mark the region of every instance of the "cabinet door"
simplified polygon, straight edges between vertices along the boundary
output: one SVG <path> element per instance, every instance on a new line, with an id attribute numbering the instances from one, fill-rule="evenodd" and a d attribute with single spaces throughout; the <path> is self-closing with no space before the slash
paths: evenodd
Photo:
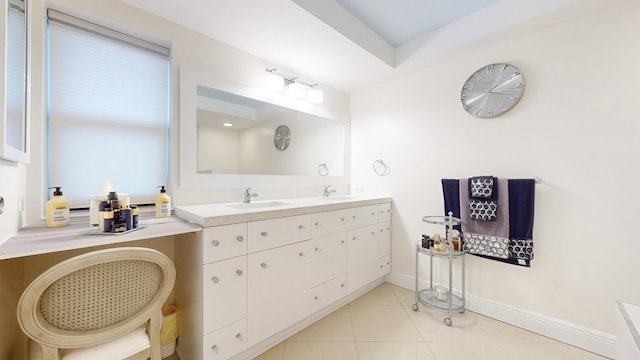
<path id="1" fill-rule="evenodd" d="M 346 233 L 343 232 L 312 239 L 310 243 L 311 252 L 310 253 L 310 286 L 312 287 L 330 280 L 339 276 L 345 275 L 346 271 Z"/>
<path id="2" fill-rule="evenodd" d="M 391 267 L 390 260 L 390 256 L 388 255 L 379 258 L 378 269 L 378 277 L 380 277 L 384 276 L 390 272 Z"/>
<path id="3" fill-rule="evenodd" d="M 234 355 L 239 353 L 247 348 L 247 328 L 246 319 L 243 319 L 207 335 L 203 336 L 203 358 L 206 360 L 225 360 L 230 358 Z"/>
<path id="4" fill-rule="evenodd" d="M 378 244 L 375 236 L 378 229 L 378 224 L 368 226 L 356 229 L 347 232 L 347 290 L 350 293 L 375 280 L 378 276 Z"/>
<path id="5" fill-rule="evenodd" d="M 247 223 L 236 224 L 203 228 L 203 264 L 247 254 Z"/>
<path id="6" fill-rule="evenodd" d="M 251 253 L 310 239 L 311 237 L 311 215 L 301 215 L 299 216 L 285 217 L 276 219 L 248 222 L 248 233 L 250 241 L 247 249 Z"/>
<path id="7" fill-rule="evenodd" d="M 378 224 L 376 234 L 376 239 L 378 247 L 378 257 L 388 256 L 390 253 L 391 237 L 390 222 L 383 222 Z"/>
<path id="8" fill-rule="evenodd" d="M 297 322 L 310 314 L 309 291 L 309 240 L 260 252 L 249 254 L 248 259 L 249 276 L 248 285 L 248 313 L 249 347 Z"/>
<path id="9" fill-rule="evenodd" d="M 203 330 L 205 334 L 246 317 L 247 313 L 247 256 L 243 256 L 227 260 L 204 265 L 203 288 Z"/>

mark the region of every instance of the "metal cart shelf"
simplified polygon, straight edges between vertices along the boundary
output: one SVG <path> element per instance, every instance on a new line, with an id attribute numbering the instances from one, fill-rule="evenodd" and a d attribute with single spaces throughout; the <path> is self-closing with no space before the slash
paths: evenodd
<path id="1" fill-rule="evenodd" d="M 444 319 L 445 325 L 452 326 L 452 315 L 453 311 L 460 311 L 462 314 L 465 310 L 465 251 L 454 251 L 451 231 L 453 226 L 460 223 L 460 219 L 453 217 L 450 212 L 448 216 L 426 216 L 422 218 L 423 222 L 440 225 L 445 225 L 446 229 L 446 236 L 448 244 L 448 250 L 446 252 L 423 248 L 420 241 L 415 244 L 416 251 L 415 266 L 415 302 L 412 309 L 417 312 L 419 303 L 432 308 L 449 311 Z M 433 281 L 433 257 L 443 258 L 447 258 L 449 264 L 448 295 L 447 300 L 443 300 L 439 299 L 434 288 Z M 428 255 L 430 260 L 430 271 L 429 288 L 420 290 L 419 287 L 419 262 L 420 254 Z M 452 266 L 454 259 L 461 259 L 462 263 L 462 269 L 461 273 L 462 283 L 462 289 L 461 296 L 453 294 L 452 289 L 453 271 Z"/>

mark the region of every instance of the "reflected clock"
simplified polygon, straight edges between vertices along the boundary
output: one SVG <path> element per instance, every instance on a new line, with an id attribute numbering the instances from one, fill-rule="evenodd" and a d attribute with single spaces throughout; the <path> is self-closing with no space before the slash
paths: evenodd
<path id="1" fill-rule="evenodd" d="M 285 125 L 281 125 L 276 128 L 274 135 L 274 144 L 277 150 L 283 151 L 287 149 L 290 143 L 291 139 L 291 133 L 289 128 Z"/>
<path id="2" fill-rule="evenodd" d="M 518 68 L 510 64 L 502 63 L 498 63 L 485 66 L 472 74 L 463 85 L 460 96 L 463 107 L 467 112 L 473 116 L 480 118 L 493 118 L 502 115 L 511 109 L 518 103 L 522 96 L 525 88 L 525 80 Z"/>

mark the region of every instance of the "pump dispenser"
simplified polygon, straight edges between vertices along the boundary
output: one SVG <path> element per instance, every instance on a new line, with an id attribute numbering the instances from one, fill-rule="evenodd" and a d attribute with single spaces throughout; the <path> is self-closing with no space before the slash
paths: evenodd
<path id="1" fill-rule="evenodd" d="M 155 205 L 156 213 L 156 217 L 171 217 L 171 201 L 170 197 L 166 193 L 165 186 L 157 186 L 161 188 L 160 192 L 156 198 Z"/>
<path id="2" fill-rule="evenodd" d="M 46 207 L 46 227 L 60 227 L 69 225 L 70 215 L 70 204 L 67 200 L 62 197 L 61 187 L 51 187 L 48 189 L 55 189 L 53 193 L 53 197 L 47 202 Z"/>

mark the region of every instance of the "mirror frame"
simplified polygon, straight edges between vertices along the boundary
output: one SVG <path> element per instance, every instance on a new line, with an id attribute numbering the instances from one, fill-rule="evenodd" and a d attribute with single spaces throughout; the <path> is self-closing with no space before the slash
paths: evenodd
<path id="1" fill-rule="evenodd" d="M 337 113 L 323 107 L 294 99 L 262 89 L 253 88 L 218 78 L 209 73 L 184 66 L 180 66 L 180 146 L 179 163 L 180 173 L 179 177 L 181 188 L 231 187 L 287 187 L 304 185 L 309 186 L 338 185 L 348 184 L 350 177 L 350 119 L 348 115 Z M 197 113 L 197 86 L 203 86 L 288 108 L 340 122 L 345 124 L 345 137 L 344 170 L 342 176 L 330 176 L 278 175 L 212 174 L 197 174 Z"/>
<path id="2" fill-rule="evenodd" d="M 0 15 L 4 25 L 0 27 L 0 38 L 3 39 L 3 46 L 0 46 L 0 69 L 2 69 L 3 79 L 0 89 L 0 110 L 1 114 L 0 125 L 0 158 L 16 162 L 29 163 L 30 133 L 30 75 L 31 68 L 30 63 L 31 53 L 30 49 L 31 41 L 31 33 L 30 29 L 31 21 L 31 0 L 25 0 L 25 28 L 26 42 L 25 56 L 26 61 L 25 66 L 25 90 L 24 94 L 25 98 L 24 120 L 24 149 L 19 149 L 9 144 L 7 140 L 7 122 L 6 85 L 7 74 L 6 61 L 7 63 L 8 25 L 8 12 L 9 0 L 2 0 Z"/>

